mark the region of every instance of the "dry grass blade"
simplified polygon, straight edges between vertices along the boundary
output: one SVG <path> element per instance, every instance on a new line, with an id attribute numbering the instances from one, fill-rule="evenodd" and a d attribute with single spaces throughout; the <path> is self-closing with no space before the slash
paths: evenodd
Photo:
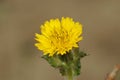
<path id="1" fill-rule="evenodd" d="M 107 80 L 115 80 L 115 78 L 117 74 L 120 69 L 120 65 L 116 65 L 112 71 L 113 72 L 109 73 L 106 79 Z"/>

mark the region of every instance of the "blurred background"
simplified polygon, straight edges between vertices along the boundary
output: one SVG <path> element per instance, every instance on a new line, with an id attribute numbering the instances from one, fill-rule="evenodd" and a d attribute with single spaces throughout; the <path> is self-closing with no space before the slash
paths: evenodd
<path id="1" fill-rule="evenodd" d="M 61 18 L 62 16 L 67 17 L 65 16 L 71 17 L 76 21 L 82 22 L 84 30 L 83 33 L 84 39 L 80 43 L 80 49 L 86 52 L 91 55 L 86 57 L 81 60 L 82 64 L 82 67 L 81 74 L 78 78 L 78 80 L 104 80 L 107 74 L 113 69 L 114 65 L 119 64 L 120 64 L 120 0 L 0 0 L 0 80 L 63 80 L 63 79 L 59 73 L 59 71 L 51 67 L 45 60 L 41 58 L 42 53 L 39 51 L 37 49 L 34 45 L 35 42 L 34 37 L 35 33 L 39 33 L 40 31 L 39 26 L 44 23 L 44 21 L 48 20 L 52 18 Z M 119 80 L 120 76 L 118 76 L 117 80 Z"/>

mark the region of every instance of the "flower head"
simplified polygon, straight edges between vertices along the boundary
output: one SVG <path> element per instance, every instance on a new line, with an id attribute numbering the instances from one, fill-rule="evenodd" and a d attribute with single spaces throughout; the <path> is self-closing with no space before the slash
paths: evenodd
<path id="1" fill-rule="evenodd" d="M 70 51 L 73 47 L 78 47 L 78 43 L 81 39 L 82 41 L 82 35 L 81 37 L 82 31 L 82 25 L 78 22 L 74 22 L 72 18 L 66 17 L 65 19 L 63 16 L 61 20 L 57 19 L 51 19 L 50 21 L 46 21 L 43 25 L 40 26 L 41 30 L 41 33 L 39 34 L 37 33 L 35 34 L 36 38 L 35 38 L 38 42 L 39 43 L 35 43 L 35 45 L 38 49 L 43 51 L 44 55 L 48 54 L 49 56 L 53 56 L 54 54 L 58 54 L 63 55 Z"/>

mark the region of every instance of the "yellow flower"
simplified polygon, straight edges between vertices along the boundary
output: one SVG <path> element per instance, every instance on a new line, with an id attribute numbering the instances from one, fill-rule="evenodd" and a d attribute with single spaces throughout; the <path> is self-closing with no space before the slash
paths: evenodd
<path id="1" fill-rule="evenodd" d="M 35 45 L 38 49 L 43 51 L 44 55 L 49 54 L 49 56 L 53 56 L 54 54 L 58 54 L 63 55 L 70 51 L 70 49 L 71 51 L 73 47 L 78 47 L 78 43 L 81 39 L 82 41 L 82 35 L 81 37 L 82 31 L 82 25 L 78 22 L 74 22 L 72 18 L 66 17 L 65 19 L 63 16 L 61 20 L 57 19 L 51 19 L 50 21 L 46 21 L 43 25 L 40 26 L 41 30 L 41 34 L 36 33 L 35 36 L 37 37 L 35 38 L 38 42 L 39 43 L 35 43 Z"/>

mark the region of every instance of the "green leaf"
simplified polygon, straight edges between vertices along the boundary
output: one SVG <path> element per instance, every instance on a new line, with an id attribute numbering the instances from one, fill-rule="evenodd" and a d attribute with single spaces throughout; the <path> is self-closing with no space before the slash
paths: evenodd
<path id="1" fill-rule="evenodd" d="M 86 56 L 88 55 L 82 51 L 79 50 L 79 48 L 73 48 L 72 50 L 68 52 L 64 55 L 57 55 L 57 54 L 53 56 L 45 55 L 42 56 L 42 58 L 43 58 L 48 61 L 48 62 L 52 67 L 57 68 L 58 68 L 60 72 L 62 75 L 63 76 L 78 76 L 80 73 L 81 67 L 81 63 L 80 62 L 81 58 L 85 57 Z"/>

